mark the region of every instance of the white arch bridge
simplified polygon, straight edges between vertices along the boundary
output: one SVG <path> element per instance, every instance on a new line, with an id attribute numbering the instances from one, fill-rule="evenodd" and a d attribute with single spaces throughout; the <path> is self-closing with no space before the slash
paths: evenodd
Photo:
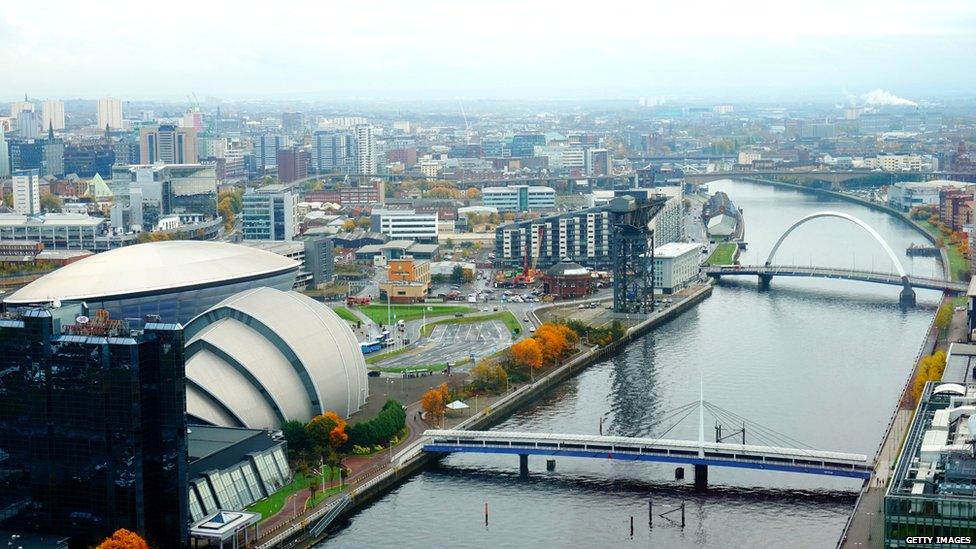
<path id="1" fill-rule="evenodd" d="M 879 233 L 862 220 L 843 212 L 829 211 L 821 211 L 805 216 L 795 222 L 782 234 L 773 247 L 764 265 L 726 265 L 709 267 L 703 270 L 708 275 L 716 279 L 726 276 L 758 276 L 762 287 L 768 288 L 770 282 L 774 276 L 809 277 L 843 279 L 901 286 L 900 302 L 907 305 L 914 305 L 916 299 L 914 288 L 932 289 L 948 292 L 964 292 L 968 288 L 966 283 L 937 278 L 913 276 L 908 274 L 895 253 Z M 796 228 L 814 219 L 825 217 L 839 218 L 853 223 L 873 237 L 887 254 L 895 268 L 895 273 L 824 267 L 775 265 L 773 261 L 781 244 Z"/>

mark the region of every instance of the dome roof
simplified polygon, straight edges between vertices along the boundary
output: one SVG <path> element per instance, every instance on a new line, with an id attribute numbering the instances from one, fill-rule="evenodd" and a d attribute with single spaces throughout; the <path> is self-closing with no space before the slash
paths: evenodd
<path id="1" fill-rule="evenodd" d="M 545 271 L 547 276 L 582 276 L 591 274 L 586 269 L 579 264 L 565 258 Z"/>
<path id="2" fill-rule="evenodd" d="M 327 306 L 299 293 L 263 287 L 241 292 L 223 301 L 189 322 L 185 328 L 186 347 L 187 411 L 192 416 L 217 425 L 257 428 L 276 428 L 285 420 L 305 421 L 330 409 L 346 417 L 356 412 L 365 402 L 368 392 L 366 364 L 357 340 L 350 327 Z"/>
<path id="3" fill-rule="evenodd" d="M 270 252 L 236 244 L 208 241 L 181 240 L 145 243 L 116 249 L 93 255 L 65 266 L 32 282 L 3 300 L 9 304 L 43 303 L 55 300 L 78 300 L 143 293 L 150 293 L 274 274 L 298 269 L 299 262 Z"/>

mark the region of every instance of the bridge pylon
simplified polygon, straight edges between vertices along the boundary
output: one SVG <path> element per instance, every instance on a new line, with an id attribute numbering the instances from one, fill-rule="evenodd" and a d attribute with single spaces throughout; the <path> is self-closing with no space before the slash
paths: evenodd
<path id="1" fill-rule="evenodd" d="M 769 274 L 759 274 L 759 290 L 769 290 L 771 281 L 773 276 Z"/>
<path id="2" fill-rule="evenodd" d="M 707 465 L 699 464 L 694 464 L 694 489 L 699 492 L 707 490 L 708 482 L 708 469 Z"/>
<path id="3" fill-rule="evenodd" d="M 910 283 L 906 280 L 903 285 L 903 288 L 900 293 L 900 304 L 904 306 L 913 307 L 916 305 L 916 294 L 913 288 Z"/>

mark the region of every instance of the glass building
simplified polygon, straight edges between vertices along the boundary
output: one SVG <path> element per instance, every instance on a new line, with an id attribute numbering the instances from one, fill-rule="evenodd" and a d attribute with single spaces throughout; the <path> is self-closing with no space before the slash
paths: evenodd
<path id="1" fill-rule="evenodd" d="M 976 383 L 963 383 L 928 382 L 924 390 L 884 498 L 885 547 L 946 547 L 967 545 L 941 541 L 937 537 L 976 536 L 976 457 L 974 451 L 976 428 Z M 928 540 L 908 540 L 915 537 L 932 537 Z"/>
<path id="2" fill-rule="evenodd" d="M 70 535 L 74 546 L 91 546 L 121 527 L 136 531 L 156 547 L 181 547 L 187 545 L 187 455 L 183 337 L 181 325 L 115 321 L 102 311 L 89 320 L 80 306 L 25 309 L 0 321 L 0 528 Z"/>

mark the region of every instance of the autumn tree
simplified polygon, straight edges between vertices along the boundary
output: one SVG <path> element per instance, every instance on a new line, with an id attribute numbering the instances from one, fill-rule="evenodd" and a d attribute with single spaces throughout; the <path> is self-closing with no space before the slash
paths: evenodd
<path id="1" fill-rule="evenodd" d="M 480 191 L 474 187 L 470 187 L 465 192 L 466 196 L 469 200 L 479 198 L 481 195 Z"/>
<path id="2" fill-rule="evenodd" d="M 102 541 L 95 549 L 149 549 L 147 542 L 136 533 L 126 529 L 120 528 L 114 532 L 111 536 Z"/>
<path id="3" fill-rule="evenodd" d="M 557 325 L 547 323 L 540 326 L 535 333 L 534 337 L 540 344 L 543 361 L 554 364 L 562 357 L 568 348 L 569 344 L 563 331 Z"/>
<path id="4" fill-rule="evenodd" d="M 941 378 L 946 366 L 946 353 L 942 349 L 930 355 L 922 358 L 917 371 L 913 386 L 913 393 L 916 403 L 920 397 L 927 381 L 937 381 Z"/>
<path id="5" fill-rule="evenodd" d="M 346 421 L 333 411 L 328 411 L 311 419 L 305 427 L 309 444 L 313 451 L 322 456 L 326 457 L 331 464 L 337 462 L 337 449 L 343 445 L 349 439 L 345 431 Z"/>
<path id="6" fill-rule="evenodd" d="M 474 389 L 480 391 L 501 391 L 506 387 L 508 376 L 504 368 L 496 360 L 487 359 L 478 363 L 470 372 L 471 378 L 471 384 Z"/>
<path id="7" fill-rule="evenodd" d="M 427 417 L 437 423 L 442 419 L 446 411 L 446 406 L 448 402 L 449 396 L 448 388 L 446 382 L 425 392 L 421 398 L 421 406 Z"/>
<path id="8" fill-rule="evenodd" d="M 518 342 L 511 346 L 511 350 L 513 362 L 518 366 L 534 369 L 541 368 L 543 361 L 542 348 L 537 340 L 533 338 L 529 338 Z"/>
<path id="9" fill-rule="evenodd" d="M 944 337 L 946 329 L 951 325 L 953 310 L 951 303 L 944 303 L 939 308 L 935 316 L 934 322 L 936 327 L 940 330 L 940 332 Z"/>

